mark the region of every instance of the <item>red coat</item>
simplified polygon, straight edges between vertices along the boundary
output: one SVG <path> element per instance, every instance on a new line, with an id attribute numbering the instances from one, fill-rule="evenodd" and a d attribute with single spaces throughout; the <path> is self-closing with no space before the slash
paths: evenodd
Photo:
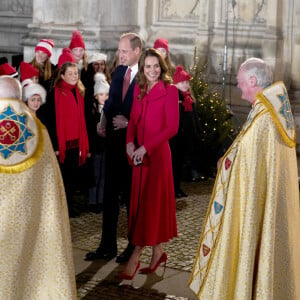
<path id="1" fill-rule="evenodd" d="M 178 93 L 177 88 L 172 85 L 166 85 L 161 80 L 140 101 L 136 98 L 140 93 L 138 86 L 135 87 L 133 104 L 127 131 L 127 143 L 137 141 L 138 146 L 144 145 L 147 152 L 143 164 L 139 166 L 133 166 L 131 198 L 130 201 L 129 224 L 128 232 L 129 238 L 134 245 L 143 246 L 151 246 L 167 241 L 172 238 L 177 236 L 176 211 L 171 156 L 169 145 L 169 139 L 177 133 L 179 124 Z"/>

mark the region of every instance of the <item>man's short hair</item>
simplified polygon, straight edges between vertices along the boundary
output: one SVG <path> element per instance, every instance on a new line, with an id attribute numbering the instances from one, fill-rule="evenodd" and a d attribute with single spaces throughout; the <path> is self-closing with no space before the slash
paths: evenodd
<path id="1" fill-rule="evenodd" d="M 269 65 L 263 60 L 259 58 L 252 57 L 243 62 L 240 68 L 241 69 L 245 72 L 248 77 L 254 76 L 257 80 L 257 85 L 261 87 L 264 87 L 269 85 L 273 83 L 273 74 L 271 69 Z"/>
<path id="2" fill-rule="evenodd" d="M 130 43 L 132 49 L 136 49 L 137 47 L 141 49 L 142 51 L 143 46 L 143 42 L 141 38 L 138 34 L 129 32 L 130 33 L 125 33 L 120 36 L 120 40 L 124 38 L 125 38 L 129 39 Z"/>
<path id="3" fill-rule="evenodd" d="M 4 76 L 0 76 L 0 98 L 13 99 L 22 99 L 22 88 L 20 83 L 18 80 L 7 75 L 2 75 Z"/>

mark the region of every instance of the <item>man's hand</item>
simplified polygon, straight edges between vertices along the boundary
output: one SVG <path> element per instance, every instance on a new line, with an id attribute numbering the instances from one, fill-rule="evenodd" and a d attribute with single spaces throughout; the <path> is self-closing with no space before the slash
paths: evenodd
<path id="1" fill-rule="evenodd" d="M 126 117 L 122 115 L 118 115 L 114 117 L 112 121 L 113 122 L 114 130 L 118 130 L 123 128 L 127 128 L 128 124 L 128 121 Z"/>

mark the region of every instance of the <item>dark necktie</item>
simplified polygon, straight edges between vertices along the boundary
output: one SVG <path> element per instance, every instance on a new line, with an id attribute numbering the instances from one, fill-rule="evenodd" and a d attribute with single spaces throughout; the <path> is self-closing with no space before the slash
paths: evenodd
<path id="1" fill-rule="evenodd" d="M 124 99 L 130 84 L 131 72 L 131 68 L 128 68 L 126 74 L 124 78 L 122 92 L 122 101 L 124 101 Z"/>

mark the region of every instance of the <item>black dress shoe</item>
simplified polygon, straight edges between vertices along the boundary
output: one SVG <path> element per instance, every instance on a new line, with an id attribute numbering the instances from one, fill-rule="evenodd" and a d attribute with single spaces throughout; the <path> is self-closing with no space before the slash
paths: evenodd
<path id="1" fill-rule="evenodd" d="M 184 191 L 180 190 L 181 197 L 188 197 L 188 196 Z"/>
<path id="2" fill-rule="evenodd" d="M 102 212 L 102 204 L 91 204 L 89 205 L 88 206 L 88 211 L 91 212 L 98 214 Z"/>
<path id="3" fill-rule="evenodd" d="M 117 263 L 121 263 L 128 262 L 129 259 L 132 254 L 133 250 L 134 250 L 134 246 L 130 244 L 128 244 L 128 245 L 124 251 L 118 256 L 117 255 L 116 261 Z"/>
<path id="4" fill-rule="evenodd" d="M 175 197 L 177 198 L 188 197 L 188 195 L 184 192 L 182 190 L 178 190 L 180 191 L 175 192 Z"/>
<path id="5" fill-rule="evenodd" d="M 80 216 L 81 215 L 77 212 L 73 210 L 69 211 L 69 218 L 79 218 Z"/>
<path id="6" fill-rule="evenodd" d="M 109 260 L 113 258 L 117 255 L 117 251 L 116 250 L 112 251 L 106 251 L 102 249 L 97 249 L 96 251 L 92 251 L 87 253 L 85 257 L 85 261 L 93 261 L 99 259 Z"/>

